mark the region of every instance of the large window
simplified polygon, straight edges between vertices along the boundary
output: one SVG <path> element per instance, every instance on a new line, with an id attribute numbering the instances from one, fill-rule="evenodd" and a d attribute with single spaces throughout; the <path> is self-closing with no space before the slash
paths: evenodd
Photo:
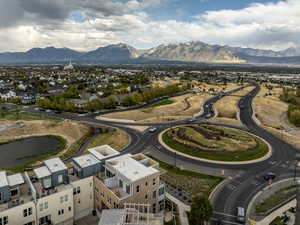
<path id="1" fill-rule="evenodd" d="M 39 225 L 49 224 L 51 221 L 51 216 L 49 215 L 47 216 L 41 217 L 39 220 Z"/>
<path id="2" fill-rule="evenodd" d="M 0 225 L 7 225 L 8 223 L 8 216 L 3 216 L 5 217 L 0 217 Z"/>
<path id="3" fill-rule="evenodd" d="M 32 215 L 32 207 L 28 208 L 23 210 L 23 216 L 26 217 Z"/>

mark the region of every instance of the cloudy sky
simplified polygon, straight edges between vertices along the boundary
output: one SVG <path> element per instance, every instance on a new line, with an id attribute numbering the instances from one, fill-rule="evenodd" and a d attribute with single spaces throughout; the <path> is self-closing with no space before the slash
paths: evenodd
<path id="1" fill-rule="evenodd" d="M 138 48 L 149 48 L 161 44 L 199 40 L 207 43 L 278 50 L 290 47 L 300 46 L 300 0 L 161 0 L 0 0 L 0 52 L 9 51 L 25 51 L 34 47 L 43 47 L 50 46 L 71 48 L 83 51 L 91 50 L 102 46 L 121 42 L 126 43 Z"/>

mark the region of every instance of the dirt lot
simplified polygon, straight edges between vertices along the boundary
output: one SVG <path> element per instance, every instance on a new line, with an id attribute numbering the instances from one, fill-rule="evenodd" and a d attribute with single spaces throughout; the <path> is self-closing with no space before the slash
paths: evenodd
<path id="1" fill-rule="evenodd" d="M 75 142 L 87 133 L 88 133 L 89 129 L 88 127 L 82 124 L 77 123 L 66 120 L 62 121 L 46 120 L 34 120 L 32 121 L 20 121 L 25 125 L 22 127 L 13 129 L 6 131 L 0 132 L 0 141 L 9 140 L 17 138 L 32 136 L 51 135 L 58 135 L 64 137 L 67 141 L 68 147 Z M 0 125 L 14 125 L 17 121 L 5 121 L 1 120 Z"/>
<path id="2" fill-rule="evenodd" d="M 227 85 L 221 84 L 213 84 L 199 83 L 195 88 L 201 91 L 209 92 L 213 93 L 214 92 L 226 92 L 237 88 L 242 86 L 242 85 L 234 83 L 228 83 Z"/>
<path id="3" fill-rule="evenodd" d="M 129 111 L 125 112 L 120 112 L 108 114 L 104 116 L 105 118 L 116 119 L 122 119 L 135 121 L 142 122 L 157 122 L 174 120 L 183 119 L 191 117 L 195 114 L 200 112 L 202 106 L 206 100 L 212 97 L 211 95 L 207 94 L 195 95 L 197 94 L 187 94 L 181 96 L 170 98 L 175 103 L 154 107 L 150 107 L 142 109 Z"/>
<path id="4" fill-rule="evenodd" d="M 215 108 L 218 113 L 218 114 L 217 118 L 212 121 L 214 121 L 234 124 L 237 125 L 241 125 L 241 124 L 240 120 L 239 122 L 237 117 L 238 115 L 238 110 L 239 110 L 237 105 L 241 97 L 248 93 L 249 92 L 255 88 L 253 87 L 247 87 L 237 92 L 232 96 L 227 96 L 221 99 L 215 104 Z"/>
<path id="5" fill-rule="evenodd" d="M 101 134 L 91 143 L 88 146 L 88 148 L 91 148 L 102 145 L 108 145 L 115 149 L 120 151 L 121 150 L 129 144 L 130 139 L 127 133 L 122 130 L 118 129 L 113 130 L 115 131 L 106 132 L 108 133 Z"/>
<path id="6" fill-rule="evenodd" d="M 256 114 L 257 119 L 261 122 L 264 127 L 273 133 L 277 135 L 299 148 L 300 148 L 300 139 L 299 141 L 300 133 L 300 129 L 289 123 L 287 116 L 288 104 L 284 102 L 282 102 L 279 98 L 282 92 L 282 88 L 278 87 L 275 88 L 271 91 L 272 95 L 265 96 L 269 92 L 267 88 L 263 86 L 259 94 L 255 98 L 253 102 L 253 107 Z"/>

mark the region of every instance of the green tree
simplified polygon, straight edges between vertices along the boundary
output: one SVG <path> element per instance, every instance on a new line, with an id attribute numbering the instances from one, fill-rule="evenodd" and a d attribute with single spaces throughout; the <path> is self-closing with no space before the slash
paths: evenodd
<path id="1" fill-rule="evenodd" d="M 205 222 L 210 220 L 210 219 L 213 214 L 213 209 L 207 197 L 208 196 L 196 196 L 193 200 L 191 207 L 191 210 L 189 215 L 190 223 L 190 224 L 197 225 L 204 225 Z"/>

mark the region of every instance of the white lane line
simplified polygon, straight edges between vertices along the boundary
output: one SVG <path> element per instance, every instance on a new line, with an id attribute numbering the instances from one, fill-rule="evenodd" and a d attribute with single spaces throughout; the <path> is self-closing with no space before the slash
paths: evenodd
<path id="1" fill-rule="evenodd" d="M 214 214 L 221 215 L 229 217 L 233 217 L 236 218 L 236 216 L 232 215 L 219 212 L 214 212 Z"/>

